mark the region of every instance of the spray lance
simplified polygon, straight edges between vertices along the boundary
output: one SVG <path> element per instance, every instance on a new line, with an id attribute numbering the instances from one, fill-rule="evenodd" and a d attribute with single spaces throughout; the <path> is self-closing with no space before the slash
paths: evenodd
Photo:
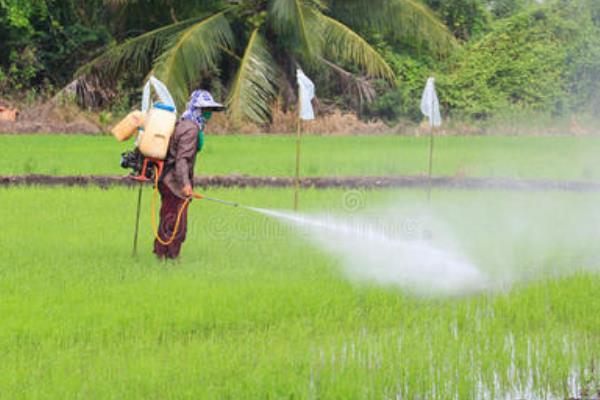
<path id="1" fill-rule="evenodd" d="M 239 207 L 240 205 L 239 203 L 227 201 L 215 198 L 208 197 L 197 193 L 194 193 L 192 197 L 199 200 L 204 200 L 216 203 L 227 206 L 234 207 Z"/>

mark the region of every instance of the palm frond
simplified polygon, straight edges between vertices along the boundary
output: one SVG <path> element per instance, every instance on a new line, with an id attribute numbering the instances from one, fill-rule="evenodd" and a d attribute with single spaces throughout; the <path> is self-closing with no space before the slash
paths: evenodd
<path id="1" fill-rule="evenodd" d="M 322 32 L 321 37 L 324 43 L 323 48 L 325 54 L 335 60 L 357 65 L 363 69 L 367 75 L 386 79 L 392 83 L 394 79 L 394 74 L 391 68 L 379 53 L 367 42 L 358 34 L 342 23 L 332 18 L 317 12 L 321 25 Z"/>
<path id="2" fill-rule="evenodd" d="M 341 20 L 351 26 L 364 26 L 369 27 L 387 36 L 400 40 L 407 40 L 419 45 L 423 45 L 435 52 L 442 55 L 449 53 L 457 44 L 456 40 L 448 29 L 439 19 L 434 12 L 419 0 L 329 0 L 330 8 L 333 15 L 340 16 Z"/>
<path id="3" fill-rule="evenodd" d="M 119 45 L 114 45 L 106 49 L 98 56 L 78 69 L 75 75 L 78 77 L 93 73 L 95 75 L 99 77 L 114 77 L 126 70 L 130 70 L 145 72 L 149 70 L 154 60 L 162 51 L 164 47 L 174 35 L 201 20 L 206 16 L 199 16 L 175 24 L 171 24 L 127 40 Z"/>
<path id="4" fill-rule="evenodd" d="M 276 95 L 276 81 L 278 73 L 277 67 L 269 52 L 265 40 L 258 30 L 261 28 L 255 28 L 249 39 L 237 73 L 232 83 L 227 102 L 227 106 L 230 118 L 237 125 L 245 118 L 257 123 L 264 123 L 269 121 L 271 116 L 271 105 Z"/>
<path id="5" fill-rule="evenodd" d="M 361 111 L 365 103 L 370 103 L 376 98 L 377 94 L 372 82 L 364 77 L 357 76 L 348 71 L 344 70 L 341 66 L 335 64 L 325 59 L 321 59 L 322 62 L 336 72 L 340 78 L 342 88 L 345 93 L 350 95 L 353 100 L 356 104 L 356 108 Z"/>
<path id="6" fill-rule="evenodd" d="M 277 33 L 286 35 L 299 41 L 301 47 L 306 56 L 311 57 L 315 55 L 318 51 L 317 47 L 318 39 L 311 30 L 311 25 L 314 25 L 311 20 L 312 15 L 311 8 L 302 0 L 271 0 L 270 6 L 271 10 L 270 16 L 271 24 Z M 319 8 L 322 6 L 320 0 L 312 6 Z"/>
<path id="7" fill-rule="evenodd" d="M 215 69 L 220 58 L 223 48 L 231 49 L 234 39 L 230 25 L 225 15 L 229 10 L 224 10 L 193 25 L 174 37 L 166 47 L 166 51 L 156 60 L 154 71 L 156 76 L 166 84 L 179 107 L 185 104 L 191 84 L 197 82 L 201 73 Z"/>

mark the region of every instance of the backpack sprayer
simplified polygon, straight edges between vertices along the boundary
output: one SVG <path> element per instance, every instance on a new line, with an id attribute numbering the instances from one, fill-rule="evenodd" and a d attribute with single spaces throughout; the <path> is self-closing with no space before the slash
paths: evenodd
<path id="1" fill-rule="evenodd" d="M 136 148 L 132 151 L 126 152 L 121 155 L 121 167 L 134 171 L 130 176 L 133 180 L 144 182 L 153 180 L 155 173 L 162 174 L 165 159 L 168 151 L 170 139 L 174 131 L 177 118 L 177 111 L 174 101 L 167 88 L 163 83 L 154 77 L 150 77 L 143 90 L 142 105 L 141 111 L 133 111 L 111 130 L 113 134 L 119 141 L 129 140 L 137 131 Z M 151 105 L 151 91 L 153 87 L 160 101 Z"/>
<path id="2" fill-rule="evenodd" d="M 181 219 L 185 210 L 189 205 L 191 198 L 186 199 L 179 211 L 172 237 L 165 240 L 158 233 L 155 208 L 158 195 L 158 182 L 163 172 L 165 159 L 168 151 L 170 139 L 174 132 L 177 119 L 177 112 L 175 104 L 166 86 L 160 81 L 154 77 L 150 77 L 143 90 L 142 107 L 141 111 L 133 111 L 112 129 L 112 134 L 120 141 L 128 140 L 137 132 L 136 146 L 134 150 L 122 153 L 120 165 L 124 168 L 134 171 L 128 176 L 135 181 L 140 182 L 138 197 L 136 222 L 134 235 L 133 254 L 137 254 L 137 242 L 143 182 L 154 181 L 154 193 L 151 206 L 153 231 L 157 240 L 162 244 L 167 246 L 172 243 L 178 231 Z M 196 199 L 210 201 L 229 206 L 238 207 L 238 204 L 194 193 L 192 197 Z M 151 87 L 153 87 L 160 101 L 151 105 Z"/>

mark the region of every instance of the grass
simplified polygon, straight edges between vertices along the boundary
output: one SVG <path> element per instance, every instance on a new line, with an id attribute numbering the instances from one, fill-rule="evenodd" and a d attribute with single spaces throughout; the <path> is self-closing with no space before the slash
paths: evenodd
<path id="1" fill-rule="evenodd" d="M 477 176 L 587 180 L 600 179 L 600 165 L 597 161 L 597 155 L 600 151 L 600 140 L 596 138 L 558 137 L 441 137 L 436 140 L 434 174 L 442 176 Z M 367 175 L 414 175 L 427 173 L 428 138 L 392 136 L 359 136 L 337 137 L 307 136 L 303 139 L 302 176 Z M 18 175 L 34 173 L 57 175 L 104 175 L 125 174 L 118 165 L 121 152 L 132 147 L 132 143 L 118 143 L 110 137 L 47 135 L 18 135 L 12 136 L 0 136 L 0 147 L 4 154 L 0 161 L 0 175 Z M 291 136 L 209 136 L 205 150 L 198 160 L 197 174 L 214 175 L 231 174 L 289 176 L 294 175 L 295 138 Z"/>
<path id="2" fill-rule="evenodd" d="M 599 354 L 600 277 L 592 272 L 574 272 L 555 277 L 538 275 L 534 281 L 514 285 L 504 290 L 461 297 L 417 297 L 397 288 L 347 281 L 337 260 L 275 221 L 241 210 L 194 202 L 189 234 L 181 264 L 166 266 L 155 261 L 150 253 L 148 195 L 146 191 L 142 219 L 141 256 L 135 261 L 130 256 L 135 194 L 134 189 L 16 188 L 0 190 L 0 246 L 3 250 L 0 272 L 0 398 L 92 398 L 313 399 L 418 398 L 437 399 L 482 397 L 477 382 L 484 383 L 495 397 L 521 389 L 543 399 L 550 392 L 566 398 L 569 393 L 568 377 L 576 372 L 578 382 L 597 388 L 599 377 L 594 365 Z M 549 193 L 541 195 L 434 191 L 435 208 L 474 198 L 477 204 L 492 204 L 503 199 L 517 206 L 549 199 L 549 210 L 572 208 L 581 221 L 589 204 L 597 202 L 597 195 Z M 212 196 L 270 208 L 289 208 L 292 199 L 288 190 L 210 190 Z M 343 212 L 344 192 L 311 190 L 301 194 L 304 210 Z M 408 204 L 422 201 L 424 194 L 414 191 L 365 192 L 368 208 L 387 203 Z M 499 245 L 502 238 L 491 217 L 476 209 L 473 218 L 482 221 L 474 245 Z M 504 260 L 514 268 L 529 268 L 517 249 Z M 556 214 L 541 226 L 544 233 L 559 225 L 567 233 L 571 233 Z M 577 269 L 578 264 L 563 260 L 562 270 Z M 547 243 L 546 248 L 561 251 L 561 244 Z M 587 243 L 581 244 L 590 255 L 596 252 Z"/>

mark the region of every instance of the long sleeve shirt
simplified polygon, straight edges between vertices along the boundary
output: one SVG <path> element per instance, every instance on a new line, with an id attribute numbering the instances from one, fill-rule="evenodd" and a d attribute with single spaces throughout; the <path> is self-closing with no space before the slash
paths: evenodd
<path id="1" fill-rule="evenodd" d="M 186 198 L 183 194 L 183 189 L 186 185 L 193 186 L 194 168 L 198 150 L 199 128 L 197 124 L 190 120 L 179 120 L 176 125 L 175 130 L 171 138 L 167 155 L 165 162 L 162 180 L 174 194 L 181 198 Z"/>

